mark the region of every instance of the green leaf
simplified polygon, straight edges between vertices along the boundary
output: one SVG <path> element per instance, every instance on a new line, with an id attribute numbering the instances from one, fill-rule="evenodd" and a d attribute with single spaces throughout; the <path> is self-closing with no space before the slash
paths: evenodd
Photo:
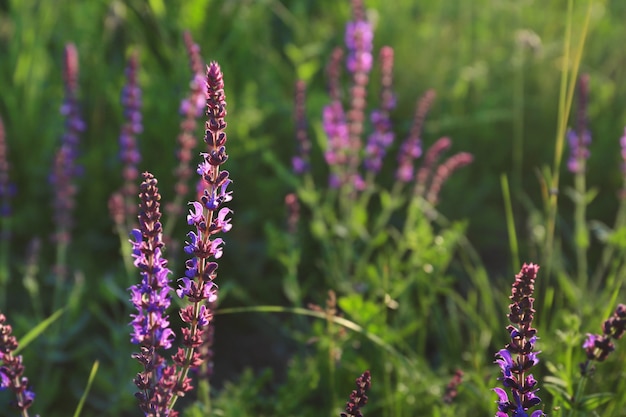
<path id="1" fill-rule="evenodd" d="M 588 395 L 582 398 L 580 405 L 583 410 L 588 411 L 594 410 L 598 408 L 602 405 L 606 403 L 614 397 L 614 393 L 605 392 L 603 393 L 599 393 Z"/>
<path id="2" fill-rule="evenodd" d="M 13 354 L 17 355 L 20 351 L 26 347 L 35 339 L 40 335 L 53 323 L 62 315 L 65 309 L 61 308 L 51 315 L 51 316 L 44 320 L 36 326 L 33 329 L 20 339 L 20 343 L 18 347 Z"/>

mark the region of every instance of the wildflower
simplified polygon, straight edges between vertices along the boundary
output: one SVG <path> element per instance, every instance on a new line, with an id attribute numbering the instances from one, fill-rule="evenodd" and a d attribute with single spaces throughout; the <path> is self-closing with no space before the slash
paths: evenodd
<path id="1" fill-rule="evenodd" d="M 157 181 L 151 173 L 145 171 L 140 189 L 139 229 L 134 229 L 131 234 L 132 253 L 134 264 L 140 271 L 142 282 L 130 288 L 131 294 L 131 301 L 139 313 L 133 316 L 131 324 L 133 326 L 132 343 L 159 348 L 170 349 L 174 335 L 169 326 L 169 321 L 166 312 L 171 302 L 169 282 L 168 276 L 171 272 L 167 267 L 167 261 L 162 255 L 163 244 L 160 205 L 161 197 L 158 190 Z"/>
<path id="2" fill-rule="evenodd" d="M 588 334 L 583 346 L 585 350 L 588 360 L 604 361 L 611 352 L 615 350 L 615 346 L 611 339 L 620 339 L 626 330 L 626 305 L 619 304 L 611 317 L 604 322 L 602 327 L 603 335 L 592 334 Z"/>
<path id="3" fill-rule="evenodd" d="M 144 369 L 135 377 L 134 382 L 140 391 L 135 395 L 139 400 L 140 409 L 147 415 L 176 416 L 176 412 L 170 412 L 169 403 L 174 396 L 188 387 L 188 380 L 178 382 L 176 367 L 166 364 L 161 351 L 170 349 L 175 335 L 170 327 L 169 318 L 166 312 L 171 303 L 167 261 L 162 255 L 163 244 L 160 205 L 160 196 L 156 180 L 152 174 L 145 171 L 140 189 L 139 228 L 132 231 L 132 254 L 135 266 L 140 270 L 141 282 L 131 287 L 131 301 L 137 310 L 137 314 L 133 314 L 131 324 L 133 330 L 131 334 L 131 342 L 140 345 L 140 352 L 131 356 L 141 363 Z"/>
<path id="4" fill-rule="evenodd" d="M 585 162 L 590 156 L 589 146 L 591 143 L 591 134 L 588 128 L 588 120 L 587 111 L 589 76 L 586 74 L 580 77 L 578 85 L 578 100 L 577 125 L 576 129 L 568 129 L 567 137 L 570 148 L 570 156 L 568 162 L 568 168 L 571 173 L 580 173 L 585 171 Z"/>
<path id="5" fill-rule="evenodd" d="M 12 404 L 21 411 L 23 416 L 28 416 L 27 410 L 33 403 L 35 395 L 28 383 L 28 378 L 23 376 L 24 368 L 21 355 L 15 356 L 13 354 L 19 345 L 16 338 L 12 334 L 12 327 L 6 323 L 6 316 L 0 312 L 0 364 L 0 390 L 9 389 L 16 395 L 16 399 Z"/>
<path id="6" fill-rule="evenodd" d="M 371 375 L 369 369 L 356 379 L 356 389 L 351 392 L 349 400 L 346 404 L 345 412 L 340 413 L 341 417 L 363 417 L 360 408 L 367 404 L 368 398 L 366 394 L 371 386 Z"/>
<path id="7" fill-rule="evenodd" d="M 212 339 L 207 330 L 213 318 L 211 306 L 217 301 L 217 287 L 213 282 L 217 275 L 217 260 L 221 257 L 223 240 L 215 235 L 229 231 L 232 227 L 228 216 L 232 211 L 222 205 L 232 199 L 231 192 L 226 191 L 230 181 L 228 171 L 219 170 L 228 158 L 225 146 L 227 139 L 225 117 L 227 113 L 223 77 L 219 65 L 215 62 L 211 62 L 207 69 L 206 82 L 207 87 L 206 104 L 205 142 L 209 151 L 201 154 L 203 161 L 199 165 L 197 170 L 204 188 L 198 201 L 191 202 L 191 208 L 186 222 L 196 230 L 189 232 L 185 252 L 192 257 L 186 261 L 186 275 L 179 279 L 177 293 L 180 298 L 186 298 L 190 304 L 180 310 L 181 320 L 189 326 L 183 329 L 183 338 L 182 343 L 185 349 L 179 349 L 172 361 L 182 370 L 179 379 L 186 376 L 189 369 L 197 369 L 213 356 L 209 350 Z"/>
<path id="8" fill-rule="evenodd" d="M 458 386 L 462 383 L 464 372 L 458 368 L 446 387 L 445 392 L 443 398 L 443 402 L 446 404 L 452 404 L 458 393 Z"/>
<path id="9" fill-rule="evenodd" d="M 72 225 L 72 216 L 75 203 L 76 186 L 72 183 L 74 178 L 79 172 L 75 162 L 80 134 L 85 130 L 85 126 L 80 116 L 76 94 L 78 87 L 78 54 L 76 48 L 73 44 L 67 44 L 65 50 L 64 70 L 65 92 L 65 98 L 61 108 L 61 113 L 65 118 L 65 130 L 60 147 L 55 157 L 51 182 L 55 190 L 54 195 L 55 221 L 57 229 L 56 234 L 57 243 L 68 244 L 70 240 L 69 231 Z"/>
<path id="10" fill-rule="evenodd" d="M 395 108 L 396 103 L 396 99 L 392 90 L 393 64 L 393 49 L 387 46 L 382 48 L 380 52 L 381 72 L 381 104 L 379 109 L 372 111 L 370 118 L 375 130 L 369 136 L 365 151 L 366 155 L 364 163 L 365 169 L 374 173 L 379 172 L 382 166 L 382 161 L 386 153 L 387 148 L 394 142 L 394 134 L 391 128 L 391 122 L 389 113 Z"/>
<path id="11" fill-rule="evenodd" d="M 309 155 L 311 148 L 311 143 L 307 131 L 307 125 L 305 104 L 306 92 L 306 85 L 303 80 L 296 81 L 295 92 L 295 114 L 296 136 L 298 148 L 297 155 L 292 158 L 292 167 L 294 172 L 299 175 L 309 170 Z"/>
<path id="12" fill-rule="evenodd" d="M 8 160 L 8 155 L 6 135 L 2 119 L 0 117 L 0 217 L 8 217 L 11 213 L 11 205 L 10 201 L 15 193 L 15 189 L 14 184 L 11 183 L 9 179 L 9 170 L 10 166 Z M 6 236 L 2 237 L 6 239 Z"/>
<path id="13" fill-rule="evenodd" d="M 464 152 L 460 152 L 447 159 L 447 160 L 438 167 L 434 175 L 429 189 L 426 198 L 430 204 L 435 205 L 438 201 L 438 195 L 442 186 L 452 173 L 458 169 L 469 164 L 473 161 L 473 157 L 470 153 Z"/>
<path id="14" fill-rule="evenodd" d="M 414 171 L 413 163 L 415 159 L 419 158 L 422 154 L 422 148 L 421 135 L 424 121 L 435 97 L 435 90 L 429 90 L 418 100 L 416 112 L 412 128 L 408 137 L 402 144 L 397 158 L 398 162 L 398 167 L 396 171 L 396 179 L 405 184 L 413 179 Z"/>
<path id="15" fill-rule="evenodd" d="M 184 33 L 184 41 L 192 74 L 189 93 L 181 102 L 179 113 L 184 117 L 180 124 L 180 130 L 177 138 L 179 146 L 177 151 L 178 165 L 174 171 L 174 175 L 177 180 L 175 186 L 176 200 L 167 206 L 166 210 L 170 216 L 178 216 L 183 211 L 182 203 L 189 193 L 188 182 L 193 174 L 191 162 L 193 158 L 193 152 L 197 144 L 196 130 L 197 126 L 197 119 L 202 116 L 206 105 L 206 88 L 205 65 L 200 53 L 200 47 L 193 40 L 189 31 Z"/>
<path id="16" fill-rule="evenodd" d="M 366 106 L 367 90 L 366 90 L 373 61 L 372 53 L 373 45 L 373 30 L 370 22 L 366 21 L 362 0 L 352 0 L 353 21 L 346 23 L 345 41 L 348 52 L 346 59 L 347 68 L 352 77 L 352 83 L 349 96 L 350 103 L 346 116 L 348 124 L 348 131 L 347 176 L 344 180 L 351 183 L 357 189 L 364 189 L 364 183 L 357 171 L 361 161 L 361 155 L 362 149 L 361 136 L 363 132 L 363 124 L 365 119 L 364 112 Z"/>
<path id="17" fill-rule="evenodd" d="M 502 372 L 502 377 L 498 378 L 506 389 L 510 389 L 511 399 L 505 390 L 501 388 L 493 388 L 498 396 L 498 411 L 495 417 L 504 417 L 508 416 L 519 417 L 528 417 L 527 411 L 542 401 L 536 394 L 539 388 L 536 388 L 537 382 L 529 370 L 539 362 L 537 354 L 534 350 L 537 339 L 536 330 L 532 327 L 535 311 L 533 307 L 534 300 L 533 295 L 535 281 L 539 266 L 531 263 L 523 265 L 520 272 L 515 278 L 512 290 L 509 318 L 511 324 L 507 328 L 511 338 L 510 342 L 496 354 L 496 361 Z M 529 417 L 537 417 L 545 415 L 540 409 L 532 413 Z"/>
<path id="18" fill-rule="evenodd" d="M 137 146 L 136 135 L 140 134 L 143 130 L 141 108 L 141 90 L 138 84 L 137 78 L 138 66 L 138 57 L 136 52 L 130 55 L 125 72 L 127 80 L 126 85 L 122 88 L 121 101 L 125 122 L 122 127 L 119 139 L 120 147 L 120 158 L 123 164 L 123 174 L 124 184 L 121 193 L 125 200 L 124 211 L 126 218 L 130 220 L 136 213 L 136 205 L 134 199 L 137 193 L 136 181 L 139 175 L 138 167 L 141 157 Z"/>
<path id="19" fill-rule="evenodd" d="M 427 184 L 435 170 L 435 165 L 439 159 L 442 153 L 446 151 L 452 144 L 451 140 L 446 137 L 442 137 L 430 146 L 425 155 L 424 160 L 416 176 L 416 185 L 415 192 L 417 195 L 424 196 Z"/>

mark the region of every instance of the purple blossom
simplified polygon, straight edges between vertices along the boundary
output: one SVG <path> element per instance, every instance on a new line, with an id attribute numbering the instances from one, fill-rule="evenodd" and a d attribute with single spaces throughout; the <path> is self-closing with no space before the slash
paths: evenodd
<path id="1" fill-rule="evenodd" d="M 206 107 L 205 140 L 208 150 L 200 154 L 203 160 L 198 166 L 201 188 L 198 200 L 191 202 L 187 222 L 196 229 L 190 230 L 184 251 L 192 257 L 186 261 L 186 271 L 184 277 L 179 278 L 176 293 L 181 298 L 185 298 L 190 303 L 180 311 L 180 318 L 189 326 L 183 329 L 183 341 L 184 351 L 174 356 L 174 361 L 186 373 L 188 369 L 198 369 L 211 355 L 204 349 L 200 349 L 208 339 L 205 335 L 213 317 L 210 306 L 217 301 L 217 285 L 213 282 L 217 275 L 217 261 L 223 254 L 223 238 L 213 236 L 231 230 L 230 218 L 226 218 L 232 211 L 222 205 L 232 199 L 232 193 L 226 190 L 231 182 L 228 171 L 219 170 L 228 158 L 225 146 L 227 139 L 225 117 L 227 113 L 222 72 L 217 62 L 213 62 L 207 67 L 206 82 Z"/>
<path id="2" fill-rule="evenodd" d="M 73 223 L 72 219 L 75 202 L 76 187 L 73 182 L 80 171 L 75 162 L 80 135 L 86 128 L 81 118 L 77 99 L 78 79 L 78 53 L 74 44 L 68 44 L 65 48 L 64 70 L 65 92 L 65 98 L 60 110 L 65 119 L 65 128 L 60 147 L 55 155 L 54 164 L 50 180 L 54 190 L 54 202 L 56 230 L 56 241 L 61 244 L 68 244 L 70 240 L 70 230 Z"/>
<path id="3" fill-rule="evenodd" d="M 495 363 L 499 365 L 502 375 L 499 379 L 502 383 L 505 389 L 497 387 L 493 389 L 498 396 L 496 417 L 528 417 L 527 411 L 542 401 L 536 394 L 538 390 L 536 380 L 528 371 L 539 362 L 537 354 L 534 350 L 537 339 L 536 330 L 532 327 L 535 311 L 533 307 L 534 300 L 533 296 L 535 279 L 540 266 L 531 263 L 523 265 L 520 272 L 516 277 L 513 285 L 508 317 L 511 324 L 506 328 L 510 335 L 510 342 L 496 354 Z M 533 417 L 537 417 L 545 415 L 540 409 L 529 415 Z M 510 391 L 510 397 L 505 388 Z"/>
<path id="4" fill-rule="evenodd" d="M 346 403 L 345 412 L 341 412 L 341 417 L 362 417 L 363 415 L 360 409 L 367 404 L 368 400 L 367 392 L 371 387 L 371 375 L 369 369 L 356 379 L 356 388 L 350 395 L 348 402 Z"/>
<path id="5" fill-rule="evenodd" d="M 583 344 L 588 360 L 586 364 L 581 364 L 581 369 L 586 369 L 588 362 L 593 360 L 598 361 L 604 361 L 611 352 L 615 350 L 615 346 L 611 339 L 617 340 L 621 338 L 626 330 L 626 305 L 619 304 L 611 317 L 604 322 L 602 326 L 602 335 L 594 334 L 587 334 L 587 338 Z"/>
<path id="6" fill-rule="evenodd" d="M 132 343 L 148 347 L 167 349 L 171 347 L 174 334 L 169 325 L 169 321 L 166 311 L 171 302 L 169 280 L 168 276 L 171 272 L 167 267 L 167 260 L 162 257 L 162 251 L 163 245 L 160 206 L 160 196 L 157 185 L 157 181 L 152 174 L 147 172 L 142 175 L 144 179 L 140 188 L 140 198 L 139 229 L 134 229 L 131 234 L 132 254 L 135 266 L 139 269 L 142 278 L 141 282 L 130 288 L 132 303 L 137 310 L 137 314 L 133 314 L 131 323 L 133 330 L 131 339 Z"/>
<path id="7" fill-rule="evenodd" d="M 163 246 L 160 204 L 160 196 L 156 179 L 151 173 L 145 172 L 140 188 L 139 227 L 131 232 L 132 256 L 141 276 L 141 282 L 129 288 L 131 295 L 131 301 L 138 313 L 130 315 L 133 319 L 130 323 L 132 327 L 131 342 L 140 345 L 140 352 L 131 355 L 143 365 L 143 371 L 136 375 L 134 382 L 139 390 L 136 394 L 140 408 L 146 415 L 158 415 L 174 417 L 177 413 L 169 409 L 170 401 L 180 392 L 188 391 L 191 387 L 187 378 L 179 378 L 176 366 L 167 364 L 163 356 L 163 351 L 171 348 L 175 335 L 170 327 L 169 318 L 166 312 L 171 303 L 169 280 L 168 276 L 171 272 L 167 267 L 167 261 L 162 255 Z"/>
<path id="8" fill-rule="evenodd" d="M 408 183 L 413 179 L 414 171 L 414 160 L 418 158 L 422 155 L 422 144 L 421 137 L 424 120 L 430 108 L 435 97 L 435 90 L 429 90 L 418 100 L 416 112 L 412 128 L 408 137 L 403 143 L 400 148 L 397 159 L 398 163 L 398 167 L 396 171 L 396 179 L 403 183 Z"/>
<path id="9" fill-rule="evenodd" d="M 11 213 L 11 200 L 15 193 L 15 185 L 10 182 L 9 175 L 10 164 L 9 163 L 6 135 L 2 118 L 0 118 L 0 217 L 8 217 Z"/>
<path id="10" fill-rule="evenodd" d="M 127 81 L 121 92 L 121 101 L 125 122 L 122 127 L 119 139 L 120 149 L 120 159 L 123 165 L 123 174 L 124 184 L 121 193 L 125 200 L 124 209 L 127 221 L 137 214 L 136 203 L 134 203 L 134 197 L 137 193 L 137 188 L 136 181 L 139 176 L 138 165 L 141 159 L 141 155 L 138 150 L 136 136 L 143 131 L 141 108 L 141 90 L 138 84 L 137 76 L 138 70 L 138 57 L 136 52 L 130 55 L 125 72 Z"/>
<path id="11" fill-rule="evenodd" d="M 372 53 L 373 47 L 373 31 L 370 23 L 365 20 L 359 20 L 348 22 L 346 26 L 345 41 L 348 51 L 346 66 L 350 73 L 361 72 L 368 72 L 372 69 L 373 59 Z"/>
<path id="12" fill-rule="evenodd" d="M 415 192 L 417 195 L 424 196 L 429 181 L 435 174 L 435 165 L 441 156 L 442 153 L 449 149 L 453 142 L 448 137 L 442 137 L 430 146 L 426 153 L 422 164 L 416 176 L 416 185 Z"/>
<path id="13" fill-rule="evenodd" d="M 577 123 L 576 129 L 568 129 L 567 134 L 567 138 L 570 149 L 570 156 L 568 160 L 568 168 L 571 173 L 582 173 L 585 169 L 585 162 L 590 156 L 589 147 L 591 143 L 591 134 L 588 128 L 588 120 L 587 109 L 589 86 L 589 76 L 585 74 L 580 77 L 578 85 L 578 100 Z"/>
<path id="14" fill-rule="evenodd" d="M 34 392 L 29 385 L 28 378 L 23 376 L 24 368 L 21 355 L 14 356 L 15 351 L 19 345 L 15 336 L 12 335 L 12 327 L 6 323 L 6 316 L 0 312 L 0 364 L 0 390 L 10 389 L 15 395 L 15 399 L 11 404 L 21 411 L 23 415 L 28 416 L 27 410 L 33 403 L 35 396 Z"/>
<path id="15" fill-rule="evenodd" d="M 193 174 L 192 164 L 193 152 L 197 145 L 196 129 L 198 120 L 203 114 L 206 104 L 206 86 L 205 65 L 200 53 L 200 47 L 193 40 L 191 35 L 188 31 L 183 34 L 192 76 L 189 87 L 189 93 L 181 102 L 179 111 L 183 118 L 180 124 L 180 130 L 177 138 L 179 146 L 177 151 L 178 165 L 174 171 L 174 175 L 177 180 L 175 186 L 176 199 L 166 206 L 167 213 L 176 219 L 183 211 L 183 203 L 189 193 L 188 183 Z"/>
<path id="16" fill-rule="evenodd" d="M 395 136 L 391 128 L 390 112 L 395 108 L 396 104 L 395 96 L 392 90 L 393 64 L 393 49 L 387 46 L 382 48 L 379 55 L 381 64 L 381 101 L 380 108 L 372 111 L 370 117 L 374 130 L 370 135 L 365 150 L 366 155 L 364 162 L 364 166 L 366 170 L 376 173 L 380 171 L 387 148 L 393 143 Z"/>
<path id="17" fill-rule="evenodd" d="M 311 143 L 308 134 L 308 128 L 307 124 L 305 103 L 306 95 L 306 85 L 304 81 L 300 80 L 296 82 L 295 91 L 295 112 L 294 116 L 296 128 L 297 150 L 296 155 L 292 159 L 292 167 L 295 173 L 299 175 L 309 171 L 309 156 L 311 148 Z"/>
<path id="18" fill-rule="evenodd" d="M 456 170 L 473 162 L 473 155 L 466 152 L 459 152 L 449 158 L 440 165 L 438 167 L 433 176 L 430 186 L 426 195 L 426 199 L 430 204 L 435 205 L 437 204 L 440 190 L 445 182 Z"/>

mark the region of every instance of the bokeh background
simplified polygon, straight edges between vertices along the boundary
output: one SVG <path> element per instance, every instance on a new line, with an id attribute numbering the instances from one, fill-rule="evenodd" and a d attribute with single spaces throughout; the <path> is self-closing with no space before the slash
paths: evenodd
<path id="1" fill-rule="evenodd" d="M 228 104 L 229 170 L 234 181 L 234 229 L 226 238 L 226 252 L 220 265 L 223 306 L 284 304 L 279 265 L 268 249 L 266 229 L 285 226 L 284 197 L 294 186 L 279 173 L 289 168 L 295 145 L 293 99 L 295 80 L 304 79 L 308 86 L 307 111 L 314 139 L 314 172 L 322 177 L 326 171 L 321 154 L 321 108 L 327 103 L 325 67 L 333 47 L 343 44 L 345 22 L 350 19 L 350 2 L 330 0 L 167 0 L 74 1 L 0 0 L 0 114 L 5 124 L 12 181 L 16 184 L 12 229 L 10 295 L 6 310 L 16 315 L 16 331 L 24 331 L 34 324 L 27 316 L 31 308 L 20 279 L 32 237 L 42 238 L 40 269 L 42 295 L 50 284 L 45 276 L 55 256 L 50 241 L 53 225 L 49 174 L 64 125 L 59 110 L 63 97 L 62 66 L 64 44 L 74 42 L 79 52 L 81 109 L 87 126 L 80 145 L 80 163 L 85 169 L 80 179 L 74 239 L 69 264 L 83 279 L 81 322 L 54 359 L 55 366 L 81 368 L 64 385 L 65 398 L 79 398 L 90 364 L 71 361 L 85 349 L 111 366 L 94 395 L 90 411 L 105 409 L 107 402 L 132 409 L 132 381 L 122 390 L 114 377 L 128 372 L 128 363 L 115 357 L 131 347 L 111 351 L 109 336 L 127 324 L 118 289 L 123 287 L 119 245 L 107 208 L 107 199 L 121 184 L 118 137 L 123 120 L 119 102 L 127 56 L 136 49 L 139 53 L 144 125 L 139 141 L 142 170 L 150 170 L 159 180 L 163 196 L 173 193 L 176 139 L 180 121 L 178 106 L 191 80 L 182 34 L 189 29 L 207 61 L 218 60 L 224 73 Z M 375 28 L 374 49 L 390 44 L 395 50 L 394 84 L 399 104 L 392 116 L 399 138 L 408 135 L 417 99 L 430 87 L 438 93 L 422 135 L 426 146 L 442 136 L 453 138 L 453 150 L 472 152 L 475 162 L 445 183 L 439 208 L 450 219 L 468 221 L 467 233 L 494 279 L 511 276 L 500 176 L 504 172 L 510 178 L 523 255 L 531 256 L 524 242 L 532 237 L 532 211 L 541 205 L 537 172 L 553 161 L 567 1 L 507 0 L 365 1 L 367 13 Z M 626 3 L 621 0 L 593 0 L 590 31 L 579 71 L 590 75 L 589 121 L 593 139 L 588 167 L 588 183 L 602 194 L 589 208 L 589 218 L 609 223 L 618 204 L 617 193 L 622 181 L 619 139 L 626 123 L 626 25 Z M 225 316 L 217 321 L 215 386 L 237 379 L 244 368 L 284 370 L 293 342 L 282 330 L 281 317 L 261 316 Z M 585 7 L 575 1 L 574 34 L 576 40 Z M 571 219 L 571 208 L 564 197 L 561 217 Z M 182 241 L 187 226 L 181 221 L 175 233 Z M 44 395 L 42 403 L 63 406 Z M 378 93 L 375 82 L 369 94 L 373 101 Z M 573 179 L 564 174 L 562 186 L 567 187 Z M 126 341 L 123 333 L 114 344 L 121 347 Z M 90 347 L 78 344 L 88 335 Z M 108 393 L 117 390 L 117 398 L 111 399 Z"/>

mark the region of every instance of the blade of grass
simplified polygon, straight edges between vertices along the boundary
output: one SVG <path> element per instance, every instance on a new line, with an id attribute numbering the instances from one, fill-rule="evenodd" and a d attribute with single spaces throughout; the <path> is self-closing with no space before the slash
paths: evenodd
<path id="1" fill-rule="evenodd" d="M 83 394 L 80 399 L 75 411 L 73 417 L 79 417 L 89 392 L 98 370 L 99 366 L 99 362 L 100 361 L 96 360 L 93 365 Z"/>
<path id="2" fill-rule="evenodd" d="M 506 217 L 506 221 L 509 239 L 509 245 L 511 253 L 512 271 L 516 271 L 520 269 L 519 249 L 515 226 L 512 206 L 508 178 L 506 174 L 501 174 L 501 184 Z"/>
<path id="3" fill-rule="evenodd" d="M 53 323 L 63 314 L 65 308 L 61 308 L 54 313 L 49 317 L 41 322 L 30 331 L 24 336 L 20 340 L 20 344 L 13 354 L 17 354 L 26 347 L 35 339 L 40 335 Z"/>

